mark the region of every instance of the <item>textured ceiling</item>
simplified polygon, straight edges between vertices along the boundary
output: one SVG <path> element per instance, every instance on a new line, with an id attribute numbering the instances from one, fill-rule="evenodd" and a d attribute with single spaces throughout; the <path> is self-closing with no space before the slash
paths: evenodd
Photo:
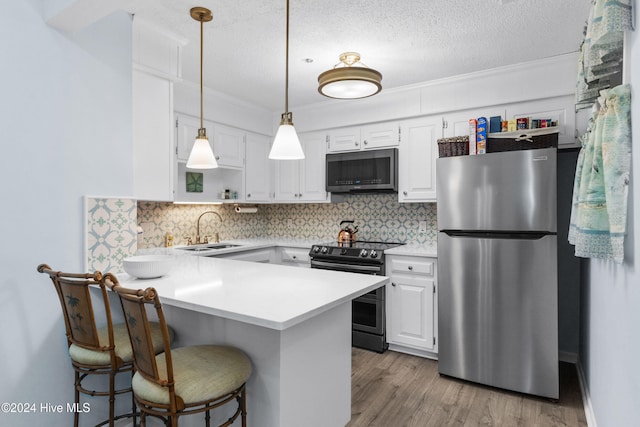
<path id="1" fill-rule="evenodd" d="M 317 75 L 337 64 L 339 54 L 346 51 L 360 52 L 364 64 L 381 72 L 383 76 L 383 90 L 461 74 L 578 51 L 591 2 L 587 0 L 335 0 L 290 0 L 290 108 L 328 100 L 317 93 Z M 203 6 L 213 10 L 214 20 L 204 25 L 204 86 L 276 111 L 282 110 L 284 100 L 285 43 L 285 0 L 130 0 L 126 8 L 136 16 L 188 40 L 183 53 L 183 78 L 199 83 L 199 24 L 188 15 L 192 6 Z"/>

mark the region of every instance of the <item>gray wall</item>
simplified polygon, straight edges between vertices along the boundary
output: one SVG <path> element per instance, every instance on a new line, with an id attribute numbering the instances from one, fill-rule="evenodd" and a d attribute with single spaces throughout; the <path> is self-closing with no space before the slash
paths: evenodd
<path id="1" fill-rule="evenodd" d="M 581 309 L 581 322 L 580 365 L 585 377 L 595 420 L 598 427 L 636 427 L 640 421 L 640 366 L 638 362 L 640 353 L 640 335 L 638 331 L 640 324 L 640 242 L 637 230 L 640 219 L 640 92 L 640 37 L 637 31 L 629 34 L 628 45 L 632 54 L 627 59 L 631 72 L 629 76 L 632 87 L 632 111 L 633 139 L 631 175 L 624 262 L 621 266 L 610 261 L 590 260 L 584 264 Z"/>
<path id="2" fill-rule="evenodd" d="M 3 1 L 0 22 L 2 37 L 0 76 L 3 86 L 1 103 L 3 161 L 0 169 L 3 237 L 0 261 L 0 343 L 1 377 L 0 402 L 36 403 L 36 412 L 31 414 L 0 414 L 0 426 L 72 426 L 72 414 L 51 414 L 40 411 L 39 403 L 65 404 L 73 401 L 73 373 L 69 360 L 58 298 L 49 279 L 36 272 L 37 265 L 44 262 L 59 270 L 83 271 L 83 198 L 85 194 L 132 195 L 131 19 L 125 12 L 113 15 L 74 35 L 62 34 L 46 24 L 42 17 L 43 3 L 39 0 Z M 97 418 L 107 418 L 102 400 L 85 419 L 84 425 L 94 425 Z"/>

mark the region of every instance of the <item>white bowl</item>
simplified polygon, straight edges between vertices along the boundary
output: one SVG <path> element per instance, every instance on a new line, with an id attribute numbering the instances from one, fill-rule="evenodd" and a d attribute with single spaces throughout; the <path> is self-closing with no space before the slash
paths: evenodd
<path id="1" fill-rule="evenodd" d="M 142 279 L 158 278 L 168 273 L 173 265 L 173 256 L 169 255 L 142 255 L 138 256 L 127 257 L 123 261 L 123 267 L 126 273 L 134 277 Z"/>

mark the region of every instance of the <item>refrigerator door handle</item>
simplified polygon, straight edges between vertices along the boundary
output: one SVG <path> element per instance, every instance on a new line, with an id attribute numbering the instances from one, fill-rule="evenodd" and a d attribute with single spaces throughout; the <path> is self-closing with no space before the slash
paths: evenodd
<path id="1" fill-rule="evenodd" d="M 532 240 L 537 240 L 549 235 L 558 235 L 554 232 L 538 231 L 515 231 L 511 232 L 507 231 L 473 231 L 451 230 L 442 230 L 442 232 L 451 237 L 458 237 L 479 238 L 490 239 L 488 238 L 503 239 Z"/>

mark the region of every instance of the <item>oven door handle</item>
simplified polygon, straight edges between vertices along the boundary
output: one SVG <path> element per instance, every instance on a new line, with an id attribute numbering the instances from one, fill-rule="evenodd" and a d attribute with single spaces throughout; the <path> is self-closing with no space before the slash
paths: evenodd
<path id="1" fill-rule="evenodd" d="M 324 267 L 334 269 L 341 271 L 354 271 L 365 272 L 380 273 L 382 272 L 380 267 L 376 266 L 357 265 L 327 262 L 322 261 L 312 260 L 311 263 L 311 267 L 317 266 L 318 267 Z"/>

